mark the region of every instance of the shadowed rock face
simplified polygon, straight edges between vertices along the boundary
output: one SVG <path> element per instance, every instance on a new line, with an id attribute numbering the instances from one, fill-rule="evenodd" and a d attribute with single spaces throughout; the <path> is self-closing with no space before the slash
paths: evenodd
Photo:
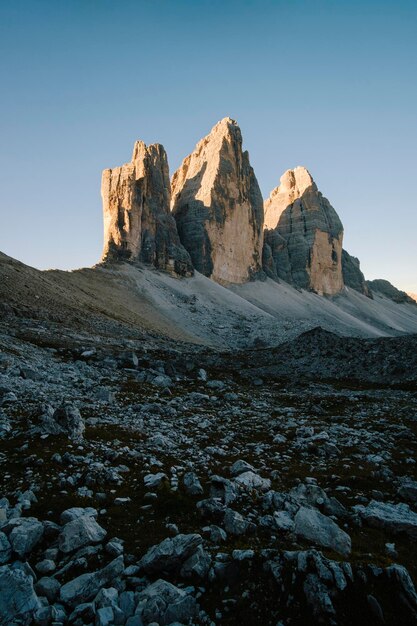
<path id="1" fill-rule="evenodd" d="M 358 258 L 351 256 L 346 250 L 342 250 L 342 268 L 344 284 L 349 287 L 371 298 L 372 298 L 372 293 L 368 286 L 363 273 L 360 268 L 360 262 Z"/>
<path id="2" fill-rule="evenodd" d="M 401 303 L 416 304 L 416 301 L 405 292 L 398 289 L 394 286 L 388 281 L 384 279 L 374 279 L 376 280 L 366 281 L 368 288 L 372 290 L 372 292 L 379 293 L 397 303 Z"/>
<path id="3" fill-rule="evenodd" d="M 194 267 L 200 272 L 219 282 L 228 283 L 242 283 L 254 277 L 261 271 L 263 235 L 263 203 L 261 193 L 247 153 L 242 151 L 242 137 L 237 123 L 229 118 L 225 118 L 217 124 L 207 136 L 198 143 L 193 153 L 187 157 L 172 178 L 172 208 L 177 224 L 181 242 L 190 254 Z"/>
<path id="4" fill-rule="evenodd" d="M 342 254 L 343 226 L 336 212 L 326 198 L 322 196 L 308 171 L 302 167 L 298 167 L 293 170 L 289 170 L 281 177 L 280 184 L 265 202 L 265 242 L 270 248 L 278 277 L 299 287 L 313 290 L 320 294 L 331 295 L 339 293 L 344 287 L 342 272 Z"/>
<path id="5" fill-rule="evenodd" d="M 121 259 L 133 261 L 142 261 L 153 265 L 158 268 L 174 272 L 180 275 L 189 275 L 194 273 L 189 255 L 180 243 L 175 221 L 170 212 L 170 184 L 167 158 L 164 148 L 159 144 L 145 145 L 141 140 L 135 144 L 131 162 L 120 167 L 104 170 L 102 177 L 102 192 L 104 221 L 104 238 L 103 261 Z"/>

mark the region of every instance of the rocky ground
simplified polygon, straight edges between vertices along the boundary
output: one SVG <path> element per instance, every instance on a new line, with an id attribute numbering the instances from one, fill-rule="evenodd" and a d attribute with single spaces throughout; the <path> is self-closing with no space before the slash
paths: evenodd
<path id="1" fill-rule="evenodd" d="M 285 625 L 322 624 L 417 624 L 416 566 L 417 510 L 417 370 L 415 337 L 368 340 L 340 338 L 316 329 L 274 349 L 263 347 L 233 354 L 166 342 L 160 345 L 145 335 L 126 338 L 77 333 L 61 324 L 5 315 L 0 327 L 0 624 L 72 625 L 259 624 Z"/>

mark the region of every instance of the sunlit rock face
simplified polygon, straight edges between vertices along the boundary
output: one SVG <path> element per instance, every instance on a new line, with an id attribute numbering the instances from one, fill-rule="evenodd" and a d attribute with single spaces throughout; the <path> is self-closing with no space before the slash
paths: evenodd
<path id="1" fill-rule="evenodd" d="M 180 243 L 175 221 L 170 212 L 170 185 L 168 163 L 166 153 L 162 145 L 154 144 L 147 146 L 141 141 L 137 141 L 134 146 L 132 161 L 119 167 L 103 170 L 101 191 L 103 203 L 104 229 L 104 245 L 102 261 L 121 259 L 149 263 L 160 269 L 166 270 L 181 275 L 190 275 L 193 271 L 190 256 Z"/>
<path id="2" fill-rule="evenodd" d="M 278 277 L 299 287 L 312 290 L 323 295 L 333 295 L 339 293 L 344 287 L 342 272 L 342 256 L 343 226 L 336 212 L 326 198 L 322 196 L 307 169 L 303 167 L 298 167 L 293 170 L 287 170 L 281 178 L 279 186 L 272 191 L 264 206 L 265 212 L 265 244 L 270 248 L 276 271 Z"/>
<path id="3" fill-rule="evenodd" d="M 343 278 L 345 286 L 349 287 L 371 298 L 372 298 L 372 294 L 367 284 L 363 273 L 360 268 L 360 262 L 358 258 L 351 256 L 346 250 L 342 250 L 342 266 Z"/>
<path id="4" fill-rule="evenodd" d="M 261 193 L 247 153 L 242 151 L 242 139 L 240 129 L 236 122 L 226 117 L 218 123 L 207 136 L 198 143 L 193 153 L 186 157 L 172 179 L 172 210 L 175 217 L 181 242 L 190 254 L 195 269 L 219 283 L 242 283 L 256 277 L 262 270 L 263 220 L 263 203 Z"/>

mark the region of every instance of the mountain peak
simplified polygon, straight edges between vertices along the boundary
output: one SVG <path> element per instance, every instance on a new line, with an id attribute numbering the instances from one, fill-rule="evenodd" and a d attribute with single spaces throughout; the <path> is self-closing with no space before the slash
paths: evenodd
<path id="1" fill-rule="evenodd" d="M 181 242 L 189 252 L 195 268 L 200 272 L 220 282 L 243 283 L 261 271 L 263 232 L 263 201 L 255 175 L 249 161 L 248 153 L 242 151 L 242 136 L 236 121 L 226 117 L 215 125 L 207 136 L 200 140 L 191 154 L 185 158 L 172 179 L 172 210 L 175 217 Z"/>

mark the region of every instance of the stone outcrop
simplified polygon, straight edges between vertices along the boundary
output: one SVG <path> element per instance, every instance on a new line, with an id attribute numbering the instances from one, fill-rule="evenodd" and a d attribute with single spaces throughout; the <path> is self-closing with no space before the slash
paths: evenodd
<path id="1" fill-rule="evenodd" d="M 265 269 L 271 275 L 275 272 L 278 278 L 302 288 L 313 290 L 320 294 L 331 295 L 339 293 L 344 287 L 342 272 L 342 254 L 343 226 L 336 212 L 327 199 L 322 196 L 307 169 L 298 167 L 293 170 L 287 170 L 281 178 L 279 186 L 271 192 L 270 196 L 265 202 L 265 243 L 268 247 L 264 253 L 264 260 L 270 262 Z"/>
<path id="2" fill-rule="evenodd" d="M 101 194 L 102 192 L 104 221 L 104 246 L 102 260 L 106 261 L 119 259 L 149 263 L 160 269 L 167 270 L 180 275 L 191 275 L 193 271 L 189 255 L 180 242 L 175 221 L 170 212 L 170 185 L 168 163 L 166 153 L 162 145 L 154 144 L 147 146 L 141 141 L 136 141 L 131 162 L 116 168 L 103 170 Z"/>
<path id="3" fill-rule="evenodd" d="M 383 279 L 374 279 L 376 280 L 367 281 L 367 286 L 372 292 L 380 294 L 393 301 L 400 304 L 403 303 L 416 304 L 416 301 L 405 292 L 398 289 L 388 281 Z"/>
<path id="4" fill-rule="evenodd" d="M 343 280 L 345 285 L 371 298 L 373 297 L 370 289 L 360 268 L 360 263 L 359 259 L 350 255 L 344 248 L 342 251 L 342 266 Z"/>
<path id="5" fill-rule="evenodd" d="M 176 220 L 181 241 L 190 254 L 195 269 L 221 283 L 242 283 L 256 276 L 262 269 L 263 219 L 263 205 L 261 193 L 247 153 L 242 151 L 242 138 L 238 123 L 226 117 L 218 123 L 207 136 L 198 143 L 193 153 L 186 157 L 172 179 L 172 209 Z"/>

